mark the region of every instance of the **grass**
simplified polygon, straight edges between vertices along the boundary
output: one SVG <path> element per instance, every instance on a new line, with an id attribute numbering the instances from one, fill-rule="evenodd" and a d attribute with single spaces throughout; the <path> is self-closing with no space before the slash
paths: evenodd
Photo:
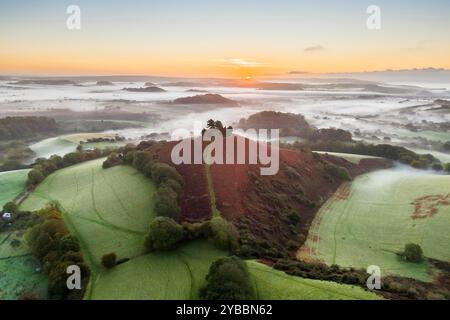
<path id="1" fill-rule="evenodd" d="M 378 157 L 362 155 L 353 154 L 341 153 L 330 152 L 318 151 L 314 151 L 315 153 L 322 154 L 328 154 L 332 156 L 340 157 L 352 163 L 357 164 L 363 159 L 369 159 L 378 158 Z"/>
<path id="2" fill-rule="evenodd" d="M 80 134 L 75 134 L 63 136 L 61 136 L 61 139 L 74 143 L 78 145 L 81 142 L 85 142 L 89 139 L 106 138 L 113 138 L 117 135 L 109 133 L 82 133 Z"/>
<path id="3" fill-rule="evenodd" d="M 46 298 L 47 284 L 46 276 L 42 273 L 36 273 L 35 270 L 38 265 L 31 255 L 29 249 L 25 244 L 22 235 L 15 232 L 2 232 L 0 235 L 0 300 L 15 300 L 20 298 L 23 293 L 34 293 L 37 297 Z M 21 244 L 17 247 L 10 246 L 13 240 L 19 240 Z"/>
<path id="4" fill-rule="evenodd" d="M 49 138 L 41 141 L 34 144 L 30 145 L 30 149 L 34 151 L 36 155 L 35 158 L 48 158 L 52 155 L 57 155 L 62 156 L 68 153 L 75 152 L 78 144 L 63 139 L 60 137 L 55 137 L 53 138 Z"/>
<path id="5" fill-rule="evenodd" d="M 84 150 L 89 149 L 99 149 L 103 150 L 109 148 L 119 148 L 126 145 L 126 143 L 124 142 L 95 142 L 93 143 L 85 143 L 83 144 L 83 148 Z"/>
<path id="6" fill-rule="evenodd" d="M 162 253 L 144 253 L 143 238 L 150 220 L 154 217 L 152 195 L 155 190 L 154 185 L 131 167 L 119 166 L 104 170 L 101 166 L 102 160 L 95 160 L 57 171 L 48 177 L 30 196 L 22 205 L 22 209 L 32 210 L 40 208 L 52 199 L 60 202 L 66 224 L 79 239 L 83 252 L 92 272 L 85 299 L 198 299 L 199 290 L 204 284 L 211 263 L 228 253 L 217 249 L 206 241 L 191 241 L 174 251 Z M 378 298 L 358 288 L 327 282 L 308 280 L 288 275 L 253 261 L 249 261 L 250 272 L 260 299 L 339 299 L 348 298 L 355 299 Z M 102 255 L 109 252 L 115 252 L 119 258 L 130 258 L 130 260 L 105 271 L 99 261 Z"/>
<path id="7" fill-rule="evenodd" d="M 16 197 L 22 193 L 25 188 L 27 178 L 28 170 L 15 170 L 17 171 L 0 172 L 0 210 L 3 206 L 3 205 L 10 201 L 13 201 Z"/>
<path id="8" fill-rule="evenodd" d="M 262 264 L 255 261 L 249 261 L 247 262 L 256 290 L 258 299 L 263 300 L 355 300 L 371 300 L 380 299 L 380 297 L 370 292 L 366 291 L 361 288 L 332 282 L 307 279 L 289 275 L 283 272 Z"/>
<path id="9" fill-rule="evenodd" d="M 103 272 L 96 282 L 90 294 L 91 299 L 150 299 L 154 300 L 177 299 L 198 299 L 198 291 L 203 284 L 211 263 L 221 257 L 225 256 L 225 252 L 215 249 L 209 242 L 195 241 L 188 243 L 175 251 L 160 253 L 152 253 L 135 258 L 108 271 Z M 127 283 L 127 290 L 119 283 Z"/>
<path id="10" fill-rule="evenodd" d="M 198 291 L 205 283 L 205 277 L 212 262 L 227 254 L 215 248 L 207 242 L 195 241 L 187 244 L 175 251 L 155 254 L 148 254 L 134 259 L 103 273 L 96 282 L 89 298 L 96 299 L 119 299 L 135 300 L 149 299 L 156 300 L 199 299 Z M 306 279 L 288 275 L 255 261 L 247 261 L 248 266 L 257 294 L 258 299 L 323 299 L 379 299 L 377 295 L 356 287 L 329 282 Z M 119 283 L 127 283 L 127 289 L 125 290 Z"/>
<path id="11" fill-rule="evenodd" d="M 22 210 L 37 210 L 52 200 L 60 203 L 66 223 L 81 240 L 84 247 L 83 251 L 88 257 L 93 267 L 98 269 L 102 254 L 114 251 L 119 258 L 131 258 L 142 254 L 144 250 L 142 238 L 152 218 L 156 215 L 153 211 L 153 194 L 156 188 L 151 182 L 133 168 L 126 166 L 119 166 L 104 170 L 101 165 L 104 159 L 99 159 L 60 170 L 49 176 L 21 205 Z"/>
<path id="12" fill-rule="evenodd" d="M 394 168 L 380 171 L 358 177 L 352 184 L 349 191 L 339 190 L 320 210 L 314 221 L 304 248 L 298 252 L 300 257 L 317 259 L 330 264 L 366 268 L 370 265 L 379 265 L 383 274 L 396 274 L 425 281 L 431 281 L 433 271 L 427 262 L 416 264 L 400 260 L 396 253 L 403 250 L 405 244 L 411 242 L 419 244 L 427 257 L 448 261 L 450 256 L 450 205 L 436 205 L 437 212 L 434 216 L 417 219 L 412 218 L 416 207 L 411 203 L 422 196 L 439 195 L 445 196 L 450 194 L 450 176 L 437 175 L 421 171 Z M 341 198 L 348 193 L 347 199 Z"/>

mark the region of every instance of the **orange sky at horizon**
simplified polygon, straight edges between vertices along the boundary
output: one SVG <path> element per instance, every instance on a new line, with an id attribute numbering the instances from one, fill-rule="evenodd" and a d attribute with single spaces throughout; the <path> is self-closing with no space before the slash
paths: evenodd
<path id="1" fill-rule="evenodd" d="M 39 4 L 9 0 L 1 0 L 0 5 L 0 75 L 116 75 L 120 74 L 241 78 L 285 75 L 292 71 L 315 73 L 336 73 L 407 69 L 432 67 L 450 69 L 450 42 L 447 34 L 450 29 L 450 4 L 441 0 L 430 0 L 426 3 L 415 1 L 414 5 L 383 0 L 378 0 L 382 11 L 382 29 L 375 31 L 366 28 L 366 6 L 357 1 L 297 1 L 292 0 L 268 1 L 239 1 L 235 0 L 211 2 L 200 0 L 164 2 L 147 0 L 111 1 L 106 5 L 99 1 L 78 0 L 81 10 L 81 30 L 69 30 L 66 26 L 66 3 L 59 1 L 41 0 Z"/>

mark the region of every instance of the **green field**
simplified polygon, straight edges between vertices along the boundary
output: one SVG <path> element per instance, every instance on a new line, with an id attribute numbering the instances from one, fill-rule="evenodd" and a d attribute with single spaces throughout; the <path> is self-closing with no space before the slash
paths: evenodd
<path id="1" fill-rule="evenodd" d="M 34 144 L 30 145 L 30 149 L 34 151 L 36 155 L 35 158 L 48 158 L 52 155 L 57 155 L 62 156 L 69 153 L 76 151 L 77 144 L 61 138 L 59 137 L 55 137 L 53 138 L 49 138 L 41 141 Z"/>
<path id="2" fill-rule="evenodd" d="M 95 142 L 93 143 L 84 143 L 83 146 L 83 150 L 92 149 L 98 149 L 103 150 L 109 148 L 113 149 L 121 147 L 126 145 L 126 143 L 124 142 Z"/>
<path id="3" fill-rule="evenodd" d="M 263 300 L 357 300 L 369 300 L 380 299 L 380 297 L 370 292 L 366 291 L 361 288 L 332 282 L 308 279 L 288 275 L 281 271 L 276 270 L 258 262 L 254 261 L 247 262 L 256 290 L 258 299 Z"/>
<path id="4" fill-rule="evenodd" d="M 158 300 L 173 299 L 198 299 L 198 292 L 205 282 L 205 277 L 212 262 L 221 257 L 225 256 L 225 252 L 216 249 L 206 242 L 197 241 L 186 244 L 177 250 L 168 253 L 150 254 L 137 258 L 116 267 L 110 271 L 104 272 L 98 279 L 90 294 L 90 299 L 154 299 Z M 249 270 L 259 299 L 376 299 L 380 297 L 359 288 L 329 282 L 306 279 L 287 275 L 255 261 L 248 261 Z M 127 289 L 120 285 L 117 283 L 127 283 Z"/>
<path id="5" fill-rule="evenodd" d="M 77 235 L 92 272 L 90 284 L 85 295 L 85 299 L 198 299 L 198 290 L 204 283 L 206 275 L 212 262 L 226 255 L 223 251 L 216 249 L 206 241 L 193 241 L 172 252 L 144 254 L 143 238 L 150 221 L 154 217 L 152 195 L 155 190 L 153 184 L 131 167 L 119 166 L 104 170 L 101 167 L 102 160 L 95 160 L 57 171 L 48 177 L 30 196 L 22 205 L 22 209 L 33 210 L 41 207 L 51 200 L 58 200 L 62 207 L 65 220 L 72 232 Z M 379 297 L 361 289 L 329 282 L 316 281 L 289 276 L 253 261 L 248 261 L 250 270 L 258 295 L 262 299 L 366 299 Z M 115 252 L 119 258 L 130 258 L 130 260 L 119 265 L 110 270 L 103 269 L 98 261 L 102 255 L 109 252 Z"/>
<path id="6" fill-rule="evenodd" d="M 359 164 L 360 160 L 365 159 L 379 159 L 379 157 L 370 156 L 364 155 L 351 154 L 343 153 L 330 152 L 320 151 L 314 151 L 314 153 L 323 154 L 328 154 L 332 156 L 340 157 L 350 162 L 355 164 Z"/>
<path id="7" fill-rule="evenodd" d="M 379 171 L 358 177 L 350 186 L 344 184 L 331 199 L 325 203 L 314 220 L 306 244 L 299 252 L 299 258 L 311 258 L 323 261 L 329 264 L 366 268 L 370 265 L 379 265 L 383 274 L 397 274 L 426 281 L 431 281 L 433 271 L 428 263 L 413 264 L 399 259 L 396 253 L 402 250 L 405 244 L 411 242 L 420 244 L 426 257 L 448 261 L 450 257 L 450 202 L 450 176 L 440 175 L 414 170 L 396 168 Z M 435 196 L 420 200 L 423 196 Z M 437 212 L 431 215 L 429 209 Z M 417 211 L 413 202 L 419 206 Z"/>
<path id="8" fill-rule="evenodd" d="M 15 199 L 21 193 L 22 193 L 26 185 L 27 175 L 29 170 L 15 170 L 17 171 L 0 172 L 0 210 L 4 204 Z"/>
<path id="9" fill-rule="evenodd" d="M 153 194 L 156 188 L 149 180 L 132 168 L 127 166 L 114 167 L 106 170 L 102 169 L 103 158 L 60 170 L 49 176 L 24 202 L 20 208 L 24 210 L 35 210 L 40 208 L 50 201 L 58 201 L 63 211 L 65 220 L 69 227 L 82 241 L 83 251 L 93 265 L 98 267 L 101 255 L 114 251 L 119 258 L 130 258 L 143 254 L 143 236 L 154 214 L 153 209 Z"/>
<path id="10" fill-rule="evenodd" d="M 36 273 L 35 270 L 38 265 L 31 255 L 28 248 L 24 242 L 22 232 L 2 232 L 0 235 L 0 300 L 14 300 L 20 298 L 23 293 L 32 293 L 37 296 L 42 298 L 46 298 L 47 284 L 46 276 L 42 273 Z M 10 244 L 15 240 L 21 242 L 16 248 Z"/>

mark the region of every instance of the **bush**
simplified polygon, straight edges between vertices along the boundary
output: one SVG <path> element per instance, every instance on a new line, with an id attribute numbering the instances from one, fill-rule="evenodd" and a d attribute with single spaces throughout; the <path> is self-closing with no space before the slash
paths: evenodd
<path id="1" fill-rule="evenodd" d="M 102 265 L 107 269 L 113 268 L 117 263 L 117 257 L 115 253 L 113 252 L 112 252 L 102 256 L 101 261 Z"/>
<path id="2" fill-rule="evenodd" d="M 417 244 L 412 243 L 408 243 L 407 245 L 406 243 L 404 250 L 401 254 L 407 261 L 417 263 L 421 262 L 423 259 L 423 252 L 421 247 Z"/>
<path id="3" fill-rule="evenodd" d="M 144 245 L 148 251 L 165 251 L 175 249 L 179 244 L 183 240 L 184 236 L 183 228 L 177 223 L 173 219 L 165 217 L 157 217 L 152 221 L 150 225 L 150 229 L 145 239 Z"/>
<path id="4" fill-rule="evenodd" d="M 112 152 L 108 157 L 103 163 L 102 165 L 103 169 L 112 168 L 110 167 L 116 166 L 122 163 L 122 160 L 120 156 L 116 152 Z"/>
<path id="5" fill-rule="evenodd" d="M 346 168 L 328 164 L 328 165 L 325 166 L 325 170 L 333 177 L 337 178 L 341 180 L 347 181 L 351 181 L 352 179 L 351 175 L 350 174 Z"/>
<path id="6" fill-rule="evenodd" d="M 202 299 L 213 300 L 252 300 L 256 298 L 255 292 L 251 282 L 247 266 L 244 261 L 234 256 L 230 257 L 222 258 L 212 263 L 207 276 L 206 277 L 206 286 L 200 290 L 200 296 Z"/>

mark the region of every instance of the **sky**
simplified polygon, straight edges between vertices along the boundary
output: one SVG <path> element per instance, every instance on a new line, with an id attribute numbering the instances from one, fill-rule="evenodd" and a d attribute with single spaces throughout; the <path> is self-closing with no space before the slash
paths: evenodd
<path id="1" fill-rule="evenodd" d="M 450 69 L 450 0 L 411 0 L 399 1 L 377 0 L 340 0 L 307 1 L 299 0 L 189 0 L 129 0 L 125 1 L 105 0 L 0 0 L 0 74 L 31 75 L 97 75 L 138 74 L 147 75 L 253 77 L 285 74 L 291 71 L 319 73 L 332 72 L 357 72 L 378 70 L 434 67 Z M 78 5 L 81 11 L 81 30 L 69 30 L 65 24 L 70 15 L 66 13 L 68 5 Z M 367 29 L 366 22 L 370 15 L 365 11 L 369 5 L 377 5 L 381 11 L 381 28 L 377 30 Z"/>

